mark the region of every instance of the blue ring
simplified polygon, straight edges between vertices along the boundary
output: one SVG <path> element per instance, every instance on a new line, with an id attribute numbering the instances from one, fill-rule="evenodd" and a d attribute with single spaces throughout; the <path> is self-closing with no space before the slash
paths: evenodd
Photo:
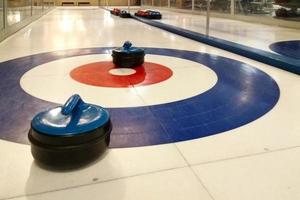
<path id="1" fill-rule="evenodd" d="M 281 55 L 287 56 L 287 57 L 296 59 L 300 59 L 300 40 L 294 40 L 292 41 L 284 41 L 272 43 L 269 47 L 271 50 Z"/>
<path id="2" fill-rule="evenodd" d="M 111 135 L 111 142 L 110 147 L 124 147 L 143 146 L 176 142 L 199 138 L 216 134 L 236 128 L 246 124 L 262 116 L 273 108 L 278 101 L 280 92 L 277 83 L 268 75 L 262 71 L 247 64 L 229 58 L 191 51 L 156 48 L 145 48 L 146 54 L 162 55 L 180 58 L 198 62 L 212 69 L 218 75 L 218 80 L 214 87 L 203 93 L 193 97 L 175 102 L 151 106 L 147 106 L 130 108 L 109 108 L 113 125 L 113 131 Z M 58 105 L 31 96 L 23 91 L 19 84 L 20 79 L 25 72 L 39 65 L 52 61 L 68 57 L 95 54 L 110 54 L 113 48 L 88 48 L 84 49 L 69 50 L 37 54 L 7 61 L 0 63 L 0 82 L 1 94 L 0 117 L 2 124 L 0 127 L 0 138 L 10 141 L 26 144 L 28 144 L 27 133 L 30 127 L 30 121 L 35 114 Z"/>

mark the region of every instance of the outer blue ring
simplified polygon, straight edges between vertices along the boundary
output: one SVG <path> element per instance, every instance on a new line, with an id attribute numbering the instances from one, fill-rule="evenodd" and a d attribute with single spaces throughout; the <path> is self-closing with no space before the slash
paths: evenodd
<path id="1" fill-rule="evenodd" d="M 270 45 L 269 48 L 273 51 L 281 55 L 287 56 L 287 57 L 296 59 L 300 59 L 300 40 L 294 40 L 290 41 L 286 41 L 276 42 Z"/>
<path id="2" fill-rule="evenodd" d="M 272 109 L 279 99 L 279 88 L 275 81 L 265 73 L 260 70 L 239 61 L 219 56 L 190 51 L 156 48 L 145 48 L 146 54 L 163 55 L 181 58 L 197 62 L 209 67 L 218 75 L 218 81 L 214 87 L 204 93 L 191 98 L 175 102 L 151 106 L 128 108 L 112 108 L 108 109 L 111 115 L 111 119 L 113 124 L 113 131 L 111 135 L 111 147 L 125 147 L 142 146 L 175 142 L 204 137 L 233 129 L 248 123 L 260 117 Z M 112 48 L 88 48 L 82 49 L 61 51 L 32 55 L 11 60 L 0 63 L 0 81 L 1 95 L 0 118 L 2 124 L 0 127 L 0 138 L 11 141 L 21 143 L 28 143 L 27 137 L 27 133 L 30 127 L 30 121 L 35 114 L 51 107 L 58 106 L 56 104 L 38 99 L 29 95 L 22 90 L 19 84 L 19 80 L 24 73 L 32 68 L 45 63 L 63 58 L 83 55 L 96 54 L 111 53 Z"/>

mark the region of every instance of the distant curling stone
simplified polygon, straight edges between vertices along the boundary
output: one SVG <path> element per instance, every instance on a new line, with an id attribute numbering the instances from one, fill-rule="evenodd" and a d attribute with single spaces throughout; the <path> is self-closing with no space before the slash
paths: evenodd
<path id="1" fill-rule="evenodd" d="M 131 14 L 125 10 L 122 10 L 119 15 L 121 18 L 131 18 Z"/>
<path id="2" fill-rule="evenodd" d="M 119 8 L 112 8 L 114 9 L 110 10 L 110 13 L 114 15 L 119 16 L 119 15 L 121 11 Z"/>
<path id="3" fill-rule="evenodd" d="M 31 123 L 31 128 L 28 135 L 29 140 L 31 144 L 31 151 L 33 156 L 39 163 L 50 166 L 57 167 L 70 167 L 82 165 L 90 162 L 94 160 L 104 153 L 109 144 L 112 127 L 108 111 L 99 106 L 88 104 L 82 101 L 79 95 L 74 95 L 62 106 L 56 107 L 38 114 L 34 117 Z"/>
<path id="4" fill-rule="evenodd" d="M 122 45 L 124 46 L 113 50 L 112 52 L 113 62 L 118 67 L 126 67 L 131 68 L 142 65 L 144 62 L 144 58 L 145 54 L 144 50 L 140 48 L 132 47 L 132 43 L 128 41 L 127 41 Z"/>
<path id="5" fill-rule="evenodd" d="M 135 14 L 135 16 L 141 17 L 149 19 L 161 19 L 162 17 L 162 13 L 161 15 L 160 11 L 149 9 L 142 9 L 138 10 Z"/>

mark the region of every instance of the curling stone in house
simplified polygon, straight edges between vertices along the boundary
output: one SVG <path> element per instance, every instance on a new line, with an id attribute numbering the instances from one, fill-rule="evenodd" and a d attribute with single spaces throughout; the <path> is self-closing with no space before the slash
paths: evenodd
<path id="1" fill-rule="evenodd" d="M 31 128 L 28 134 L 28 137 L 31 144 L 31 151 L 34 158 L 40 163 L 53 166 L 67 166 L 78 165 L 89 162 L 97 158 L 105 152 L 109 144 L 112 127 L 108 111 L 99 106 L 85 103 L 79 95 L 72 95 L 63 106 L 56 107 L 38 114 L 34 117 L 31 123 Z"/>
<path id="2" fill-rule="evenodd" d="M 128 41 L 127 41 L 122 45 L 124 46 L 116 49 L 115 49 L 112 51 L 113 63 L 119 67 L 129 67 L 127 68 L 139 66 L 143 64 L 144 62 L 144 58 L 145 54 L 144 50 L 140 48 L 132 47 L 132 43 Z"/>

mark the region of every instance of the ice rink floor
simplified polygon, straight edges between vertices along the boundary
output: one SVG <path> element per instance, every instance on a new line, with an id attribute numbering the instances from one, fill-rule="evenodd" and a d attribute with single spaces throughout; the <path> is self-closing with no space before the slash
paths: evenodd
<path id="1" fill-rule="evenodd" d="M 252 200 L 256 199 L 275 200 L 300 200 L 300 106 L 300 81 L 299 76 L 253 60 L 178 36 L 139 22 L 133 19 L 125 19 L 110 15 L 108 11 L 97 8 L 56 8 L 41 18 L 0 43 L 0 82 L 1 94 L 0 117 L 1 121 L 0 134 L 0 199 L 36 200 L 41 199 L 69 199 L 138 200 L 142 199 L 203 200 Z M 68 97 L 75 93 L 80 94 L 85 101 L 103 106 L 110 111 L 114 125 L 110 147 L 104 156 L 87 166 L 76 170 L 58 171 L 41 168 L 32 158 L 27 137 L 31 118 L 37 113 L 43 110 L 65 102 Z M 70 75 L 75 70 L 90 63 L 107 63 L 111 61 L 111 49 L 121 46 L 127 39 L 136 46 L 145 48 L 147 65 L 143 66 L 143 78 L 135 83 L 125 84 L 119 76 L 129 76 L 131 71 L 126 70 L 112 71 L 108 68 L 103 79 L 106 86 L 79 82 Z M 161 21 L 170 24 L 181 23 L 191 30 L 199 28 L 187 14 L 171 14 Z M 296 33 L 285 31 L 272 42 L 284 40 L 300 39 Z M 251 34 L 254 29 L 249 28 L 240 36 L 253 44 Z M 268 45 L 259 39 L 255 42 L 266 50 Z M 168 76 L 163 76 L 160 72 L 164 69 L 168 70 Z M 150 69 L 153 65 L 157 66 L 156 70 Z M 178 18 L 182 19 L 178 22 L 174 22 Z M 133 75 L 138 73 L 137 68 Z"/>

